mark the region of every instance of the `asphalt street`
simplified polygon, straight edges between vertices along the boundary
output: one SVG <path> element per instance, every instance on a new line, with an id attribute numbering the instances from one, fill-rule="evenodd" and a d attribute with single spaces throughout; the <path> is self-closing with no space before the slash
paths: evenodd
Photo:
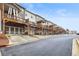
<path id="1" fill-rule="evenodd" d="M 75 36 L 56 36 L 54 37 L 52 36 L 49 38 L 38 41 L 27 44 L 28 43 L 24 44 L 11 47 L 3 48 L 1 50 L 3 56 L 71 56 L 72 54 L 72 42 L 73 38 L 77 37 Z"/>

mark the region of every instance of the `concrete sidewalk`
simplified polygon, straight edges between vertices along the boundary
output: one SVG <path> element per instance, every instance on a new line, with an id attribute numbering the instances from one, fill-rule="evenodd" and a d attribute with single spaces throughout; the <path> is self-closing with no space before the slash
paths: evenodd
<path id="1" fill-rule="evenodd" d="M 71 36 L 75 36 L 73 35 L 61 34 L 62 35 L 58 34 L 60 35 L 35 35 L 31 36 L 27 35 L 10 35 L 8 36 L 7 34 L 8 40 L 9 38 L 9 43 L 10 45 L 8 46 L 12 46 L 22 44 L 31 42 L 36 41 L 43 39 L 46 39 L 51 37 L 56 38 L 57 38 L 65 36 L 63 37 Z"/>
<path id="2" fill-rule="evenodd" d="M 38 35 L 34 36 L 22 35 L 10 35 L 12 36 L 8 37 L 10 46 L 12 46 L 22 44 L 31 42 L 43 39 L 51 37 L 49 36 L 44 36 Z"/>

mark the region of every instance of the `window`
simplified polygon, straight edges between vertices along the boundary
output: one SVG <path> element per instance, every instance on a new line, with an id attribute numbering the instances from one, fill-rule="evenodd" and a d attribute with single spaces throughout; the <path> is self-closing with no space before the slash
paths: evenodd
<path id="1" fill-rule="evenodd" d="M 14 27 L 11 27 L 11 34 L 14 34 Z"/>
<path id="2" fill-rule="evenodd" d="M 15 28 L 15 33 L 18 34 L 18 27 Z"/>
<path id="3" fill-rule="evenodd" d="M 9 27 L 6 26 L 5 29 L 5 33 L 8 34 L 9 34 Z"/>
<path id="4" fill-rule="evenodd" d="M 24 32 L 24 28 L 22 28 L 22 35 Z"/>
<path id="5" fill-rule="evenodd" d="M 27 14 L 24 15 L 27 16 Z"/>
<path id="6" fill-rule="evenodd" d="M 22 28 L 20 28 L 20 32 L 22 35 Z"/>
<path id="7" fill-rule="evenodd" d="M 32 15 L 31 18 L 33 18 Z"/>

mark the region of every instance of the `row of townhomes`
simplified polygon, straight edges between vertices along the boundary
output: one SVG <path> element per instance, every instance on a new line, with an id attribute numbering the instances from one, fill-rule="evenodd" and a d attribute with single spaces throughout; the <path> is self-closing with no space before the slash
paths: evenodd
<path id="1" fill-rule="evenodd" d="M 16 34 L 20 35 L 18 34 L 27 35 L 46 35 L 59 34 L 66 33 L 66 31 L 64 29 L 57 25 L 52 22 L 49 21 L 42 17 L 27 10 L 23 7 L 18 4 L 14 3 L 0 3 L 0 31 L 4 32 L 6 34 Z"/>

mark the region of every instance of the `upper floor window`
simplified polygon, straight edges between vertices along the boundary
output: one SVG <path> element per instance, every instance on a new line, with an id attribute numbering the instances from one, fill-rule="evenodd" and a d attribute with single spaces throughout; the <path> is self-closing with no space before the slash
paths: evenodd
<path id="1" fill-rule="evenodd" d="M 27 16 L 27 14 L 24 15 Z"/>
<path id="2" fill-rule="evenodd" d="M 31 18 L 33 18 L 32 15 Z"/>

